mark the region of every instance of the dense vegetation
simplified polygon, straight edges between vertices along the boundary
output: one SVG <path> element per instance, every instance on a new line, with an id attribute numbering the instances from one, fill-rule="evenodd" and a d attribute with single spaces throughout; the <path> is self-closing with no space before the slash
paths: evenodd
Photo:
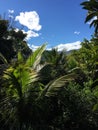
<path id="1" fill-rule="evenodd" d="M 55 49 L 48 51 L 45 50 L 46 45 L 43 45 L 33 52 L 28 46 L 25 40 L 26 35 L 20 30 L 16 33 L 15 28 L 9 26 L 9 21 L 7 20 L 0 19 L 0 130 L 77 130 L 81 130 L 85 129 L 90 130 L 98 130 L 98 0 L 92 0 L 81 3 L 84 9 L 88 10 L 88 14 L 86 20 L 86 22 L 96 16 L 97 19 L 92 21 L 91 26 L 94 25 L 95 31 L 93 37 L 89 40 L 85 39 L 81 44 L 82 47 L 78 50 L 75 50 L 68 54 L 65 51 L 59 52 Z"/>

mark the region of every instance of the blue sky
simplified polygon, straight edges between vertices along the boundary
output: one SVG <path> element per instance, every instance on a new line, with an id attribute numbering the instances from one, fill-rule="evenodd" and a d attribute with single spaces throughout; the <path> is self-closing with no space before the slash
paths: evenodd
<path id="1" fill-rule="evenodd" d="M 81 41 L 83 41 L 84 38 L 90 39 L 92 34 L 93 34 L 93 28 L 89 29 L 89 24 L 85 24 L 84 22 L 86 15 L 86 11 L 81 8 L 80 3 L 84 1 L 85 0 L 0 0 L 0 14 L 3 16 L 7 17 L 7 16 L 13 19 L 13 16 L 15 21 L 15 22 L 18 27 L 22 28 L 22 29 L 24 33 L 27 32 L 28 34 L 28 36 L 27 41 L 30 46 L 31 47 L 36 48 L 44 43 L 48 42 L 47 43 L 47 47 L 49 48 L 54 47 L 58 47 L 59 49 L 63 49 L 64 47 L 70 50 L 72 47 L 74 50 L 73 46 L 77 48 L 80 47 L 79 45 Z"/>

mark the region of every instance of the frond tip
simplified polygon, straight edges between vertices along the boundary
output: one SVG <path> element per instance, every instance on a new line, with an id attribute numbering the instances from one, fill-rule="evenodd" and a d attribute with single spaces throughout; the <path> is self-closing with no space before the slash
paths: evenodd
<path id="1" fill-rule="evenodd" d="M 28 66 L 33 67 L 34 70 L 38 64 L 39 65 L 41 58 L 43 52 L 44 52 L 46 45 L 47 44 L 43 44 L 42 46 L 38 48 L 35 52 L 33 52 L 27 60 L 26 63 Z"/>

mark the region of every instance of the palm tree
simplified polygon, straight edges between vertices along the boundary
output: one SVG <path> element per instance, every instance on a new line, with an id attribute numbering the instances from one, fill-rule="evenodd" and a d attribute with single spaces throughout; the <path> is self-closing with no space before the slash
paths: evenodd
<path id="1" fill-rule="evenodd" d="M 95 30 L 95 34 L 98 34 L 98 0 L 88 0 L 90 1 L 86 1 L 80 4 L 84 7 L 82 8 L 88 11 L 88 12 L 87 16 L 85 20 L 85 22 L 89 22 L 90 20 L 90 27 L 93 26 L 94 26 Z"/>
<path id="2" fill-rule="evenodd" d="M 42 54 L 45 48 L 45 45 L 43 45 L 43 46 L 39 48 L 33 53 L 32 53 L 26 61 L 24 60 L 22 55 L 20 51 L 18 54 L 18 56 L 17 61 L 16 61 L 10 65 L 8 65 L 8 68 L 4 71 L 3 80 L 3 86 L 2 91 L 4 94 L 4 96 L 1 102 L 0 107 L 0 113 L 2 116 L 3 120 L 5 120 L 5 124 L 9 124 L 9 129 L 13 129 L 17 126 L 18 129 L 22 129 L 23 125 L 23 122 L 28 121 L 28 114 L 30 115 L 31 110 L 30 112 L 31 107 L 27 107 L 30 106 L 29 99 L 32 90 L 32 102 L 37 98 L 36 91 L 40 91 L 39 85 L 38 87 L 34 89 L 34 83 L 35 85 L 37 80 L 38 82 L 38 74 L 37 67 L 39 64 L 41 58 L 41 54 Z M 26 118 L 25 113 L 27 113 L 27 117 Z"/>
<path id="3" fill-rule="evenodd" d="M 50 51 L 45 51 L 43 54 L 41 62 L 42 65 L 45 64 L 44 68 L 41 70 L 42 80 L 43 81 L 45 81 L 42 83 L 46 84 L 50 81 L 54 79 L 58 78 L 67 74 L 67 59 L 66 52 L 64 51 L 58 52 L 58 51 L 57 49 L 53 49 Z"/>
<path id="4" fill-rule="evenodd" d="M 17 61 L 16 61 L 10 65 L 8 65 L 8 68 L 4 71 L 3 80 L 3 84 L 2 93 L 3 97 L 0 104 L 0 114 L 2 118 L 1 118 L 4 122 L 3 127 L 2 125 L 1 129 L 4 129 L 4 126 L 7 126 L 8 129 L 25 129 L 36 128 L 36 130 L 40 128 L 43 129 L 45 129 L 41 126 L 44 126 L 46 122 L 45 118 L 43 116 L 44 113 L 48 119 L 46 110 L 46 114 L 45 112 L 45 108 L 42 106 L 47 106 L 47 110 L 48 110 L 49 109 L 51 116 L 51 112 L 50 108 L 48 108 L 48 106 L 47 101 L 44 105 L 44 100 L 48 99 L 47 98 L 51 99 L 51 97 L 53 97 L 57 96 L 62 88 L 63 87 L 67 85 L 68 83 L 69 82 L 73 80 L 74 74 L 65 75 L 60 77 L 56 77 L 56 78 L 50 81 L 49 81 L 47 85 L 45 85 L 40 82 L 41 76 L 39 64 L 41 59 L 42 54 L 45 48 L 45 45 L 43 45 L 30 55 L 27 60 L 26 59 L 25 61 L 20 51 L 18 54 L 18 56 Z M 43 69 L 45 66 L 44 64 Z M 54 104 L 51 105 L 54 106 Z"/>

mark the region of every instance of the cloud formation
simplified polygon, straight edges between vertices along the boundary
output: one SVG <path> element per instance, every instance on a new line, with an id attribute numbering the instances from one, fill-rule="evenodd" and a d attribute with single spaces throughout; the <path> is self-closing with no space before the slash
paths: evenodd
<path id="1" fill-rule="evenodd" d="M 60 44 L 58 45 L 54 48 L 58 48 L 58 51 L 66 50 L 67 51 L 79 49 L 81 48 L 81 44 L 80 46 L 81 42 L 79 41 L 77 41 L 72 43 Z"/>
<path id="2" fill-rule="evenodd" d="M 59 52 L 60 51 L 65 50 L 67 51 L 80 49 L 81 47 L 81 42 L 79 41 L 75 41 L 77 42 L 63 44 L 60 44 L 54 47 L 53 48 L 57 48 Z M 33 50 L 35 50 L 40 46 L 30 45 L 29 43 L 29 47 Z M 52 48 L 47 48 L 47 50 L 51 50 Z"/>
<path id="3" fill-rule="evenodd" d="M 22 29 L 23 33 L 27 34 L 26 40 L 29 40 L 33 37 L 37 37 L 41 34 L 39 34 L 31 30 L 28 30 L 27 32 L 23 30 Z"/>
<path id="4" fill-rule="evenodd" d="M 36 46 L 32 44 L 33 45 L 29 44 L 27 45 L 34 51 L 40 47 L 41 46 Z"/>
<path id="5" fill-rule="evenodd" d="M 9 8 L 8 13 L 13 14 L 14 12 L 14 10 L 10 10 Z"/>
<path id="6" fill-rule="evenodd" d="M 18 16 L 16 16 L 15 21 L 19 21 L 19 23 L 27 27 L 28 29 L 36 31 L 38 31 L 43 27 L 39 24 L 40 18 L 39 20 L 39 16 L 36 11 L 32 11 L 28 12 L 20 12 L 20 15 Z"/>
<path id="7" fill-rule="evenodd" d="M 15 21 L 17 21 L 22 25 L 28 28 L 28 31 L 22 30 L 24 34 L 25 32 L 27 35 L 26 40 L 29 40 L 33 37 L 38 37 L 40 34 L 34 31 L 38 31 L 43 27 L 39 24 L 40 20 L 39 16 L 36 11 L 31 11 L 29 12 L 20 12 L 20 15 L 15 17 Z"/>
<path id="8" fill-rule="evenodd" d="M 27 35 L 25 39 L 26 41 L 31 39 L 33 37 L 37 37 L 41 34 L 35 32 L 31 30 L 25 31 L 26 30 L 21 30 L 24 34 L 28 34 Z M 17 28 L 14 30 L 17 32 L 20 30 Z"/>
<path id="9" fill-rule="evenodd" d="M 8 13 L 8 17 L 13 19 L 14 18 L 13 13 L 14 15 L 14 10 L 10 10 L 9 8 Z"/>
<path id="10" fill-rule="evenodd" d="M 79 31 L 75 31 L 74 34 L 79 35 L 81 33 Z"/>

